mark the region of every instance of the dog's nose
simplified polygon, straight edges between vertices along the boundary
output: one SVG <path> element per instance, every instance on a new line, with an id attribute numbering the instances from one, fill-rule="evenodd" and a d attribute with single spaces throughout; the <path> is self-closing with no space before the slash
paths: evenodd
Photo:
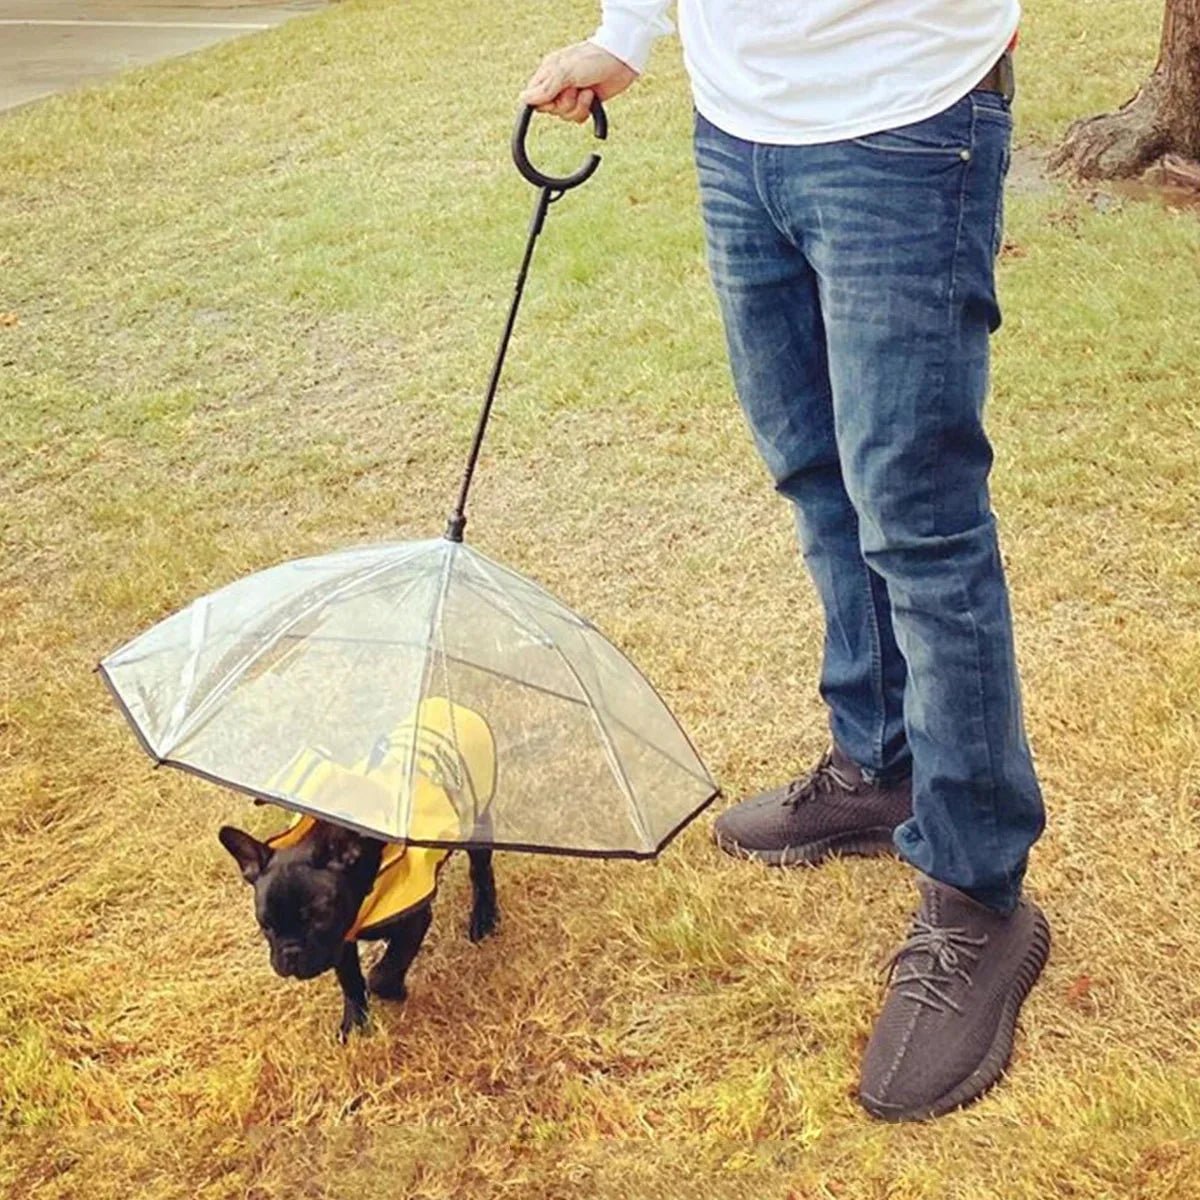
<path id="1" fill-rule="evenodd" d="M 298 948 L 285 946 L 280 948 L 278 955 L 279 968 L 281 973 L 287 975 L 295 974 L 300 962 L 300 956 Z"/>

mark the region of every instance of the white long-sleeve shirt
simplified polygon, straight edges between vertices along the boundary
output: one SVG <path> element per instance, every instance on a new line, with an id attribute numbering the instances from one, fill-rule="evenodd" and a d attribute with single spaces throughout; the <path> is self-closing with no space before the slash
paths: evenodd
<path id="1" fill-rule="evenodd" d="M 742 139 L 775 144 L 810 144 L 851 138 L 925 119 L 950 106 L 978 84 L 1014 36 L 1020 15 L 1019 0 L 678 0 L 679 30 L 696 107 L 712 124 Z M 654 39 L 673 30 L 666 14 L 672 0 L 604 0 L 602 24 L 591 40 L 639 71 L 644 70 Z"/>

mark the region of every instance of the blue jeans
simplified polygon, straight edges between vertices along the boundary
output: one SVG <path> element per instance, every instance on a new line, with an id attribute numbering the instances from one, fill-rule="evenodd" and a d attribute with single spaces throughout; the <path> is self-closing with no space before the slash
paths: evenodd
<path id="1" fill-rule="evenodd" d="M 820 685 L 837 745 L 869 775 L 883 779 L 912 773 L 914 816 L 895 832 L 897 849 L 915 867 L 1003 912 L 1016 904 L 1030 847 L 1043 830 L 1044 810 L 1023 727 L 1009 604 L 988 489 L 992 452 L 981 420 L 988 379 L 989 334 L 1001 323 L 993 280 L 1011 135 L 1009 104 L 996 93 L 973 92 L 939 115 L 916 124 L 843 142 L 793 147 L 753 143 L 726 134 L 697 114 L 695 144 L 710 269 L 722 311 L 735 386 L 759 450 L 779 490 L 794 505 L 801 549 L 823 604 L 826 630 Z"/>

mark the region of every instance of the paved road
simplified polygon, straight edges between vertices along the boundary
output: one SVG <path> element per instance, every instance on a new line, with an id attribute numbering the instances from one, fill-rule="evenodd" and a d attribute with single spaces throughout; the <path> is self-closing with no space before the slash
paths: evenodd
<path id="1" fill-rule="evenodd" d="M 323 8 L 323 0 L 0 0 L 0 110 L 11 108 L 79 85 L 109 77 L 122 69 L 197 50 L 220 41 L 277 25 L 298 15 Z"/>

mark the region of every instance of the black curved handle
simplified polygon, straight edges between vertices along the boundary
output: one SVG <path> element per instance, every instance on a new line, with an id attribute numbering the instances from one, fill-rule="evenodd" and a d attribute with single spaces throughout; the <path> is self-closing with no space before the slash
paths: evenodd
<path id="1" fill-rule="evenodd" d="M 561 178 L 544 174 L 532 165 L 527 155 L 525 141 L 530 122 L 536 110 L 531 106 L 525 105 L 519 113 L 512 138 L 512 158 L 518 170 L 526 180 L 538 187 L 558 192 L 564 192 L 585 182 L 596 171 L 601 161 L 601 156 L 595 153 L 573 174 Z M 607 135 L 607 120 L 605 112 L 599 100 L 594 98 L 591 108 L 594 136 L 603 141 Z"/>

